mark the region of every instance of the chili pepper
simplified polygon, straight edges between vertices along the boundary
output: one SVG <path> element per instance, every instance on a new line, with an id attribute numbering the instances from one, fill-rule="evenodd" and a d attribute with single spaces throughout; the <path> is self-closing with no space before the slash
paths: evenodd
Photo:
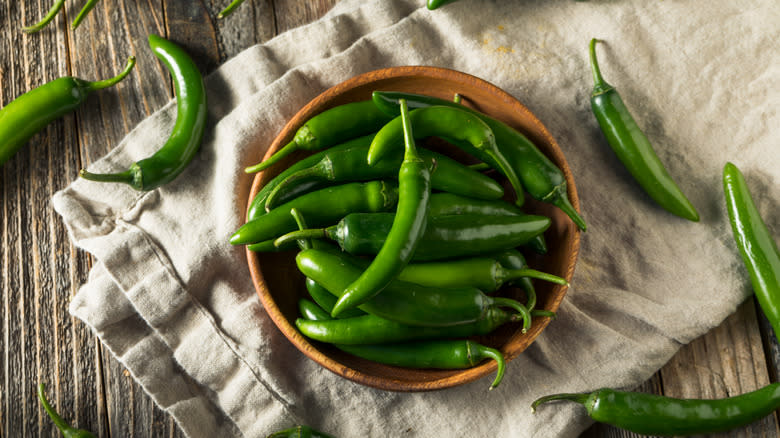
<path id="1" fill-rule="evenodd" d="M 39 383 L 37 392 L 38 397 L 44 409 L 65 438 L 95 438 L 95 435 L 86 430 L 75 428 L 66 423 L 64 419 L 52 408 L 47 399 L 45 393 L 45 384 Z"/>
<path id="2" fill-rule="evenodd" d="M 592 39 L 589 46 L 591 67 L 594 80 L 594 88 L 591 95 L 591 104 L 592 110 L 609 144 L 620 160 L 648 195 L 666 210 L 680 217 L 693 221 L 699 221 L 699 215 L 695 208 L 685 196 L 664 167 L 646 136 L 641 130 L 625 105 L 621 97 L 613 86 L 603 80 L 597 59 L 595 47 L 598 40 Z"/>
<path id="3" fill-rule="evenodd" d="M 307 299 L 303 298 L 299 300 L 298 307 L 300 313 L 303 318 L 307 320 L 316 321 L 330 320 L 331 318 L 327 311 L 323 308 L 314 302 Z"/>
<path id="4" fill-rule="evenodd" d="M 523 333 L 530 327 L 530 317 L 527 308 L 515 300 L 503 297 L 489 297 L 476 288 L 466 287 L 442 289 L 422 286 L 397 280 L 393 280 L 382 292 L 359 306 L 365 312 L 405 324 L 420 326 L 451 326 L 470 323 L 482 319 L 488 310 L 493 307 L 510 307 L 524 316 Z M 320 284 L 335 296 L 341 296 L 344 290 L 362 274 L 363 269 L 353 262 L 354 258 L 347 254 L 311 249 L 299 252 L 296 257 L 297 266 L 303 274 Z"/>
<path id="5" fill-rule="evenodd" d="M 391 227 L 382 245 L 371 263 L 355 281 L 345 288 L 331 311 L 332 316 L 336 317 L 343 312 L 356 307 L 382 291 L 401 271 L 411 259 L 425 231 L 428 219 L 428 210 L 431 192 L 431 172 L 426 161 L 419 155 L 415 144 L 410 117 L 405 101 L 401 101 L 401 115 L 404 138 L 404 155 L 398 175 L 398 203 Z"/>
<path id="6" fill-rule="evenodd" d="M 229 15 L 239 6 L 245 1 L 243 0 L 233 0 L 229 5 L 220 12 L 217 16 L 218 19 L 221 19 Z"/>
<path id="7" fill-rule="evenodd" d="M 175 85 L 177 101 L 177 118 L 171 135 L 164 145 L 154 154 L 131 165 L 129 169 L 123 172 L 107 174 L 95 174 L 82 169 L 79 174 L 82 178 L 93 181 L 126 183 L 136 190 L 146 191 L 155 189 L 173 180 L 184 171 L 200 147 L 205 127 L 207 115 L 206 92 L 202 76 L 197 67 L 187 53 L 175 44 L 156 35 L 150 35 L 148 39 L 152 51 L 170 71 Z"/>
<path id="8" fill-rule="evenodd" d="M 522 211 L 513 205 L 501 200 L 482 200 L 460 196 L 444 192 L 440 192 L 431 194 L 429 205 L 429 216 L 434 217 L 452 215 L 471 215 L 494 216 L 518 216 L 523 215 Z M 294 241 L 280 242 L 283 246 L 275 247 L 272 240 L 251 244 L 249 245 L 248 249 L 258 252 L 274 252 L 283 249 L 289 249 Z M 396 194 L 392 199 L 398 199 Z M 335 218 L 334 222 L 342 218 Z"/>
<path id="9" fill-rule="evenodd" d="M 398 187 L 394 182 L 376 181 L 365 183 L 351 183 L 330 187 L 302 195 L 258 218 L 244 224 L 230 237 L 230 243 L 234 245 L 261 242 L 295 230 L 295 221 L 289 213 L 291 208 L 297 208 L 305 215 L 314 226 L 332 223 L 353 212 L 359 211 L 368 212 L 389 211 L 395 207 L 398 197 Z M 305 235 L 301 238 L 310 238 Z"/>
<path id="10" fill-rule="evenodd" d="M 294 427 L 275 432 L 267 436 L 267 438 L 335 438 L 332 436 L 316 430 L 308 426 L 303 425 L 299 425 Z M 244 0 L 235 0 L 239 3 Z"/>
<path id="11" fill-rule="evenodd" d="M 488 257 L 475 257 L 446 261 L 410 264 L 402 271 L 399 277 L 400 280 L 426 286 L 446 288 L 458 285 L 474 287 L 488 293 L 498 291 L 505 283 L 522 278 L 537 279 L 568 286 L 568 282 L 560 277 L 528 268 L 518 269 L 512 269 L 504 267 L 496 259 Z"/>
<path id="12" fill-rule="evenodd" d="M 671 398 L 653 394 L 618 391 L 604 388 L 588 394 L 558 394 L 543 397 L 533 402 L 532 409 L 536 409 L 540 404 L 556 400 L 569 400 L 583 405 L 592 419 L 640 434 L 665 436 L 678 435 L 708 434 L 725 431 L 747 425 L 771 413 L 780 407 L 780 383 L 774 383 L 752 392 L 728 398 L 709 400 Z"/>
<path id="13" fill-rule="evenodd" d="M 315 153 L 296 162 L 272 179 L 262 187 L 252 201 L 248 209 L 247 216 L 248 221 L 252 220 L 266 213 L 265 206 L 268 197 L 278 184 L 282 182 L 289 176 L 300 170 L 304 169 L 313 165 L 321 160 L 327 153 L 346 151 L 355 148 L 360 148 L 367 150 L 375 134 L 372 134 L 351 140 L 323 151 Z M 317 182 L 313 181 L 309 184 L 297 186 L 296 190 L 290 190 L 281 202 L 286 202 L 290 200 L 294 197 L 308 192 L 317 187 Z"/>
<path id="14" fill-rule="evenodd" d="M 431 106 L 410 112 L 415 138 L 424 138 L 432 136 L 443 137 L 458 147 L 470 154 L 489 164 L 507 177 L 515 191 L 516 199 L 515 203 L 519 206 L 523 205 L 524 197 L 523 188 L 514 170 L 503 155 L 498 149 L 493 132 L 487 124 L 473 114 L 456 107 L 448 106 Z M 386 124 L 377 134 L 370 147 L 367 158 L 369 165 L 374 165 L 378 162 L 401 141 L 403 134 L 402 118 L 398 116 Z"/>
<path id="15" fill-rule="evenodd" d="M 334 107 L 314 116 L 298 129 L 292 141 L 283 147 L 266 160 L 245 169 L 248 174 L 264 170 L 288 155 L 298 150 L 314 151 L 328 148 L 347 140 L 375 132 L 391 119 L 369 101 L 360 101 Z"/>
<path id="16" fill-rule="evenodd" d="M 350 318 L 326 320 L 306 317 L 307 314 L 317 312 L 305 303 L 306 314 L 301 312 L 305 319 L 298 318 L 295 323 L 300 332 L 309 338 L 319 341 L 335 344 L 352 345 L 378 344 L 422 340 L 453 338 L 457 338 L 489 334 L 502 325 L 507 323 L 520 321 L 524 316 L 511 313 L 499 308 L 490 308 L 482 318 L 471 323 L 442 327 L 425 327 L 413 326 L 389 320 L 375 315 L 367 314 Z"/>
<path id="17" fill-rule="evenodd" d="M 74 31 L 78 27 L 83 20 L 96 5 L 99 0 L 88 0 L 83 7 L 76 17 L 73 21 L 71 27 Z"/>
<path id="18" fill-rule="evenodd" d="M 325 288 L 315 281 L 307 277 L 305 281 L 306 288 L 309 294 L 316 304 L 327 312 L 330 320 L 330 313 L 337 300 L 335 296 L 329 292 Z M 353 308 L 341 314 L 341 318 L 350 318 L 367 314 L 358 308 Z"/>
<path id="19" fill-rule="evenodd" d="M 336 182 L 363 181 L 378 179 L 397 178 L 404 152 L 392 153 L 374 166 L 368 166 L 366 159 L 368 147 L 364 149 L 357 148 L 328 153 L 316 164 L 291 174 L 275 187 L 266 199 L 266 210 L 270 210 L 277 205 L 290 199 L 292 193 L 301 193 L 299 186 L 318 187 Z M 504 193 L 502 186 L 491 178 L 473 170 L 446 156 L 421 148 L 418 155 L 425 161 L 428 168 L 433 169 L 431 173 L 431 189 L 482 199 L 500 199 Z"/>
<path id="20" fill-rule="evenodd" d="M 407 100 L 410 107 L 419 108 L 434 106 L 448 106 L 461 109 L 477 116 L 488 125 L 495 136 L 496 144 L 501 154 L 515 171 L 524 188 L 534 199 L 554 205 L 568 215 L 577 226 L 584 231 L 588 228 L 586 223 L 572 205 L 568 197 L 567 183 L 561 170 L 548 158 L 524 135 L 502 122 L 480 112 L 447 100 L 417 94 L 394 92 L 375 91 L 372 96 L 373 101 L 380 109 L 390 115 L 398 114 L 398 100 L 402 98 Z"/>
<path id="21" fill-rule="evenodd" d="M 743 175 L 735 165 L 729 162 L 724 166 L 723 175 L 723 183 L 728 213 L 734 236 L 742 258 L 750 276 L 753 289 L 757 299 L 762 309 L 773 328 L 776 336 L 780 339 L 780 253 L 772 236 L 757 209 Z"/>
<path id="22" fill-rule="evenodd" d="M 474 367 L 485 359 L 494 359 L 497 363 L 497 374 L 490 388 L 491 390 L 499 385 L 503 377 L 505 369 L 505 363 L 504 358 L 500 351 L 469 340 L 437 340 L 409 343 L 374 345 L 339 345 L 338 347 L 346 352 L 359 357 L 377 362 L 401 367 L 412 368 L 459 369 Z"/>
<path id="23" fill-rule="evenodd" d="M 525 244 L 533 237 L 545 231 L 550 225 L 550 218 L 531 215 L 511 216 L 452 215 L 450 216 L 431 216 L 422 238 L 413 256 L 414 261 L 430 261 L 492 253 L 516 247 Z M 380 213 L 370 214 L 352 213 L 340 220 L 338 224 L 325 228 L 290 232 L 282 236 L 275 241 L 276 246 L 301 238 L 326 238 L 336 241 L 343 250 L 353 255 L 370 255 L 378 253 L 389 233 L 393 218 L 392 213 Z"/>
<path id="24" fill-rule="evenodd" d="M 135 65 L 135 57 L 131 56 L 122 72 L 113 78 L 92 82 L 69 76 L 60 78 L 33 89 L 15 99 L 0 110 L 0 166 L 10 159 L 32 136 L 54 120 L 77 109 L 86 99 L 91 92 L 113 86 L 126 77 Z"/>
<path id="25" fill-rule="evenodd" d="M 35 33 L 41 30 L 49 24 L 56 16 L 64 6 L 65 0 L 56 0 L 53 5 L 41 21 L 31 26 L 24 27 L 22 28 L 25 33 Z"/>
<path id="26" fill-rule="evenodd" d="M 434 10 L 440 7 L 450 3 L 453 3 L 459 0 L 428 0 L 427 3 L 427 9 L 432 10 Z M 456 97 L 458 96 L 457 94 Z"/>
<path id="27" fill-rule="evenodd" d="M 568 282 L 563 278 L 529 268 L 521 253 L 515 250 L 508 250 L 494 255 L 423 263 L 410 263 L 400 272 L 398 280 L 424 286 L 441 288 L 474 287 L 486 293 L 492 293 L 497 291 L 505 284 L 517 284 L 522 286 L 529 296 L 529 304 L 535 305 L 535 295 L 531 279 L 537 279 L 568 286 Z M 368 266 L 369 261 L 362 258 L 355 258 L 352 263 L 361 268 Z M 324 308 L 328 310 L 329 306 L 320 304 Z"/>

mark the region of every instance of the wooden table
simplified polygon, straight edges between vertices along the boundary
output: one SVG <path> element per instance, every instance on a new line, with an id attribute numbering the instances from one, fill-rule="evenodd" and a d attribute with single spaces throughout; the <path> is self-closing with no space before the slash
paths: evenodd
<path id="1" fill-rule="evenodd" d="M 90 79 L 111 77 L 120 70 L 130 53 L 140 58 L 136 70 L 121 86 L 121 91 L 97 93 L 84 107 L 47 127 L 0 169 L 0 225 L 2 229 L 0 260 L 0 351 L 0 437 L 59 436 L 40 407 L 35 393 L 37 382 L 47 382 L 49 398 L 64 418 L 103 437 L 183 437 L 170 416 L 160 410 L 82 322 L 68 315 L 68 303 L 86 279 L 94 260 L 71 244 L 61 221 L 50 206 L 50 197 L 76 178 L 78 170 L 110 151 L 140 121 L 165 104 L 172 97 L 171 80 L 147 48 L 146 37 L 150 32 L 165 36 L 186 47 L 206 73 L 249 46 L 316 19 L 330 9 L 337 0 L 248 0 L 235 15 L 218 22 L 214 17 L 229 0 L 194 1 L 168 0 L 155 1 L 103 0 L 76 32 L 68 27 L 83 2 L 68 1 L 65 10 L 48 28 L 35 35 L 23 35 L 20 26 L 38 21 L 54 0 L 0 0 L 0 105 L 4 105 L 27 90 L 58 77 L 71 74 Z M 752 299 L 718 327 L 686 347 L 640 389 L 674 396 L 715 398 L 742 393 L 777 379 L 780 352 L 763 315 L 758 316 Z M 779 436 L 777 418 L 771 416 L 745 429 L 723 435 L 731 437 Z M 588 430 L 583 437 L 628 437 L 634 435 L 599 424 Z"/>

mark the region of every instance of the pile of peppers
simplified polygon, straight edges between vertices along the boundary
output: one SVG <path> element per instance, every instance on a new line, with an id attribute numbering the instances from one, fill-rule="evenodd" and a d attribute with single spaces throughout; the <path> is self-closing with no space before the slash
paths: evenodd
<path id="1" fill-rule="evenodd" d="M 522 251 L 546 252 L 544 233 L 551 224 L 550 218 L 523 212 L 524 194 L 559 207 L 584 231 L 586 225 L 569 201 L 563 173 L 521 133 L 495 119 L 453 101 L 409 93 L 375 91 L 371 99 L 338 106 L 314 116 L 298 129 L 292 141 L 262 162 L 245 169 L 250 173 L 267 169 L 297 150 L 313 153 L 291 165 L 266 184 L 251 202 L 246 221 L 230 238 L 230 243 L 258 251 L 278 251 L 299 248 L 295 262 L 305 278 L 309 297 L 301 300 L 296 326 L 303 335 L 359 357 L 399 367 L 447 369 L 469 368 L 489 358 L 497 362 L 497 374 L 490 388 L 499 385 L 505 369 L 503 353 L 473 340 L 513 322 L 525 333 L 535 317 L 553 317 L 554 313 L 535 308 L 537 302 L 533 279 L 568 285 L 561 277 L 529 268 Z M 443 139 L 480 162 L 472 166 L 418 145 L 417 141 L 431 137 Z M 506 194 L 501 183 L 479 169 L 489 169 L 508 181 L 514 194 Z M 504 285 L 519 285 L 521 300 L 506 295 Z"/>

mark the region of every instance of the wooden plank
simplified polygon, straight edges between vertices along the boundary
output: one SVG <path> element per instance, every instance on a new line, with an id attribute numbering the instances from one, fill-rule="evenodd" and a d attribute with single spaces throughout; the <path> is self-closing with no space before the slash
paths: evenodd
<path id="1" fill-rule="evenodd" d="M 769 375 L 759 329 L 756 320 L 755 304 L 752 298 L 741 305 L 736 312 L 727 318 L 722 324 L 683 348 L 661 371 L 664 394 L 672 397 L 713 399 L 733 396 L 754 390 L 769 384 Z M 713 436 L 738 437 L 780 436 L 776 415 L 772 415 L 746 427 Z"/>
<path id="2" fill-rule="evenodd" d="M 337 2 L 337 0 L 313 0 L 309 1 L 291 0 L 274 0 L 274 10 L 276 21 L 277 31 L 280 33 L 293 28 L 301 26 L 315 20 L 323 15 L 333 7 Z"/>

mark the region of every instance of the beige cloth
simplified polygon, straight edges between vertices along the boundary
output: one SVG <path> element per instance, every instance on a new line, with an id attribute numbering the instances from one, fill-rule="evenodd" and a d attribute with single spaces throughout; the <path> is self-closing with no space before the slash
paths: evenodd
<path id="1" fill-rule="evenodd" d="M 339 436 L 474 436 L 573 437 L 591 424 L 583 410 L 563 403 L 531 413 L 528 405 L 535 397 L 554 392 L 588 391 L 600 387 L 633 387 L 650 377 L 683 345 L 722 322 L 751 292 L 727 222 L 721 183 L 722 166 L 731 159 L 743 170 L 771 230 L 780 235 L 779 153 L 780 9 L 776 0 L 682 1 L 466 0 L 429 12 L 420 0 L 347 0 L 319 20 L 244 51 L 207 78 L 210 104 L 209 125 L 201 151 L 188 169 L 174 182 L 145 194 L 123 186 L 78 180 L 55 196 L 52 204 L 65 221 L 74 242 L 99 260 L 72 303 L 71 312 L 87 324 L 163 410 L 169 411 L 189 437 L 258 437 L 283 426 L 304 423 Z M 430 65 L 452 68 L 484 78 L 516 96 L 544 122 L 563 149 L 577 181 L 584 216 L 589 223 L 573 282 L 559 315 L 533 346 L 509 365 L 501 387 L 487 392 L 490 377 L 451 390 L 411 394 L 378 391 L 341 379 L 302 355 L 280 334 L 259 303 L 250 280 L 243 248 L 230 246 L 227 239 L 241 223 L 252 178 L 241 170 L 258 160 L 289 117 L 323 90 L 362 72 L 397 65 Z M 605 78 L 617 86 L 669 170 L 700 211 L 701 223 L 690 223 L 662 211 L 641 191 L 607 146 L 588 107 L 592 84 L 586 46 L 592 36 L 607 41 L 598 48 Z M 93 165 L 91 171 L 118 170 L 153 152 L 163 143 L 176 117 L 171 103 L 141 123 L 108 156 Z"/>

